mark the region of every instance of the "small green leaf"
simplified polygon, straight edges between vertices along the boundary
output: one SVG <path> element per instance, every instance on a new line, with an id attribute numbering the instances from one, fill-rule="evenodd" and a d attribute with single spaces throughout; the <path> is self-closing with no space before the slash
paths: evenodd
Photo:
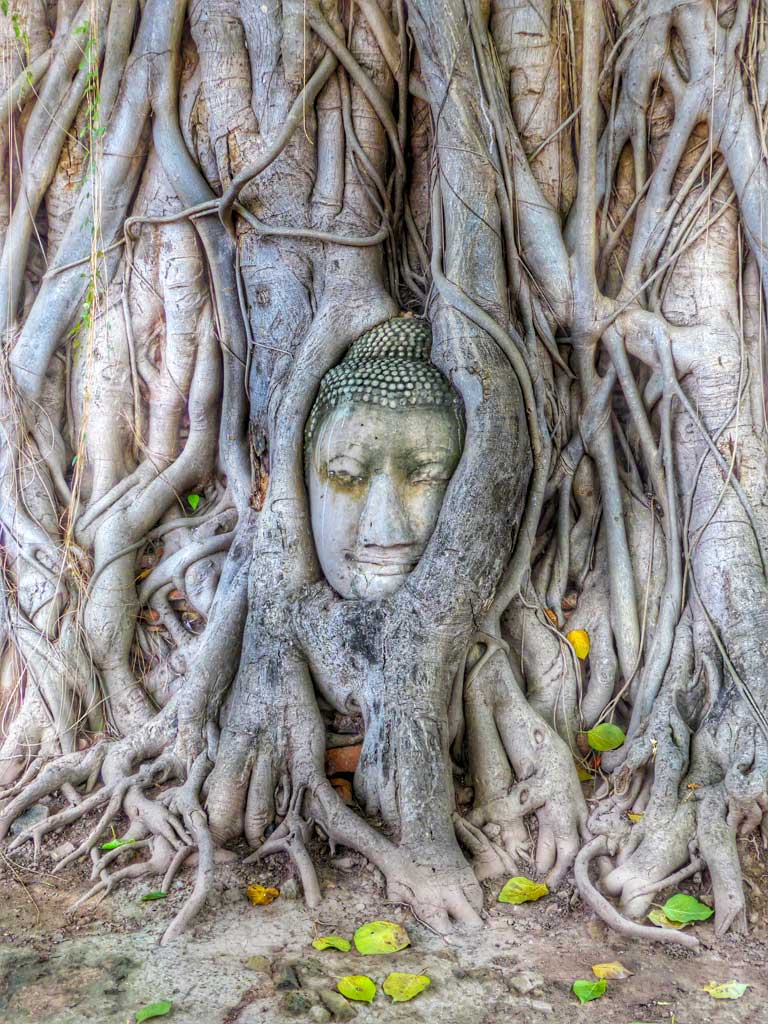
<path id="1" fill-rule="evenodd" d="M 429 976 L 409 973 L 390 973 L 384 981 L 382 987 L 385 994 L 391 997 L 393 1002 L 400 1002 L 409 1001 L 418 995 L 432 983 Z"/>
<path id="2" fill-rule="evenodd" d="M 101 849 L 105 851 L 113 850 L 124 846 L 133 844 L 137 841 L 134 837 L 127 839 L 114 839 L 103 844 L 101 844 Z"/>
<path id="3" fill-rule="evenodd" d="M 152 891 L 142 895 L 140 898 L 140 902 L 145 902 L 159 900 L 167 898 L 167 893 L 162 891 Z"/>
<path id="4" fill-rule="evenodd" d="M 171 1012 L 172 1008 L 172 1001 L 164 1000 L 155 1003 L 149 1004 L 136 1012 L 135 1017 L 136 1024 L 140 1024 L 144 1021 L 154 1018 L 165 1016 Z"/>
<path id="5" fill-rule="evenodd" d="M 406 931 L 402 926 L 396 923 L 384 921 L 376 921 L 365 924 L 357 929 L 354 935 L 354 943 L 359 953 L 366 955 L 392 953 L 400 951 L 410 945 L 410 940 Z"/>
<path id="6" fill-rule="evenodd" d="M 312 941 L 312 946 L 318 950 L 323 950 L 331 948 L 346 952 L 351 949 L 351 943 L 343 937 L 333 935 L 319 937 Z"/>
<path id="7" fill-rule="evenodd" d="M 337 987 L 340 993 L 349 999 L 371 1003 L 376 995 L 376 986 L 372 979 L 366 976 L 345 976 L 339 980 Z"/>
<path id="8" fill-rule="evenodd" d="M 511 878 L 506 882 L 498 896 L 499 902 L 517 905 L 525 902 L 538 900 L 549 893 L 548 887 L 542 883 L 538 883 L 524 876 L 517 876 Z"/>
<path id="9" fill-rule="evenodd" d="M 749 986 L 746 984 L 733 981 L 721 983 L 710 982 L 702 989 L 716 999 L 737 999 L 743 996 Z"/>
<path id="10" fill-rule="evenodd" d="M 187 501 L 191 509 L 194 511 L 198 508 L 201 499 L 199 494 L 194 493 L 187 495 Z"/>
<path id="11" fill-rule="evenodd" d="M 589 745 L 593 750 L 600 751 L 607 751 L 615 749 L 621 746 L 624 742 L 626 737 L 624 732 L 619 726 L 606 722 L 598 725 L 588 731 L 586 735 Z"/>
<path id="12" fill-rule="evenodd" d="M 669 920 L 678 922 L 705 921 L 714 914 L 713 910 L 690 895 L 679 893 L 671 897 L 662 908 L 664 914 Z"/>
<path id="13" fill-rule="evenodd" d="M 603 996 L 607 987 L 607 983 L 604 979 L 594 982 L 582 979 L 574 982 L 572 988 L 574 993 L 582 1004 L 583 1004 Z"/>

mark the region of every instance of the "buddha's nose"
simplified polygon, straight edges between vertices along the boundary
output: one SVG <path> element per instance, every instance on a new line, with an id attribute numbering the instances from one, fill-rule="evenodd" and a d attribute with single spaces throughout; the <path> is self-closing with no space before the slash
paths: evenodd
<path id="1" fill-rule="evenodd" d="M 387 548 L 402 545 L 412 545 L 416 540 L 404 505 L 390 476 L 381 472 L 372 479 L 360 521 L 359 542 L 362 546 Z"/>

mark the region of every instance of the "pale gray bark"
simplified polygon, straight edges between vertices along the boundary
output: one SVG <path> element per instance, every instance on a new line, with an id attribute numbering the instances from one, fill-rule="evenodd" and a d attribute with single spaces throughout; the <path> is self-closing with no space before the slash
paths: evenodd
<path id="1" fill-rule="evenodd" d="M 101 819 L 73 856 L 94 857 L 94 895 L 125 877 L 174 874 L 195 852 L 195 895 L 167 935 L 172 939 L 202 905 L 224 846 L 244 836 L 257 855 L 289 854 L 312 903 L 321 895 L 306 843 L 313 823 L 331 843 L 356 848 L 382 871 L 390 895 L 437 929 L 480 920 L 480 878 L 535 873 L 557 886 L 573 867 L 588 906 L 629 936 L 664 881 L 706 867 L 713 885 L 718 933 L 747 926 L 736 836 L 766 826 L 768 659 L 765 352 L 767 162 L 763 120 L 768 67 L 757 5 L 661 0 L 629 6 L 493 0 L 266 1 L 16 2 L 0 20 L 2 376 L 0 680 L 0 832 L 36 800 L 52 798 L 53 815 L 13 840 L 40 850 L 44 837 L 98 807 Z M 321 378 L 360 333 L 405 309 L 430 317 L 434 360 L 462 396 L 468 425 L 465 449 L 423 559 L 401 589 L 383 602 L 342 601 L 321 578 L 312 542 L 304 480 L 303 427 Z M 365 734 L 351 808 L 325 777 L 325 746 L 335 715 L 356 716 Z M 588 765 L 582 731 L 608 719 L 627 729 L 627 743 L 604 755 L 589 814 L 575 764 Z M 125 813 L 135 847 L 97 856 L 102 832 Z M 590 659 L 580 662 L 566 636 L 574 628 L 589 633 Z"/>

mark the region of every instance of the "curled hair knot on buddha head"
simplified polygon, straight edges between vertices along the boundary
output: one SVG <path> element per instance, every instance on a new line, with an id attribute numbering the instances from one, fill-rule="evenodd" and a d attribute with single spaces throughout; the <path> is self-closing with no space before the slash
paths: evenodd
<path id="1" fill-rule="evenodd" d="M 305 433 L 305 449 L 308 453 L 318 428 L 327 414 L 343 402 L 371 404 L 393 409 L 414 407 L 441 408 L 454 411 L 459 419 L 463 435 L 463 408 L 461 399 L 448 380 L 430 360 L 431 330 L 428 321 L 417 317 L 401 316 L 389 320 L 369 330 L 353 343 L 341 363 L 326 373 L 321 382 L 317 396 L 307 421 Z"/>

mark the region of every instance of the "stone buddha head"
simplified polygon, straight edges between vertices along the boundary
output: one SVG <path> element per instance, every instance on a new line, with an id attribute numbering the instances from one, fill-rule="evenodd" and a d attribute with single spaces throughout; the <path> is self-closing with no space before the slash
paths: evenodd
<path id="1" fill-rule="evenodd" d="M 461 400 L 442 373 L 430 362 L 431 332 L 427 321 L 411 317 L 397 317 L 374 328 L 354 342 L 343 361 L 324 376 L 306 426 L 305 450 L 312 532 L 321 567 L 329 584 L 344 598 L 375 600 L 392 594 L 416 566 L 435 527 L 448 483 L 460 458 L 465 430 Z"/>

